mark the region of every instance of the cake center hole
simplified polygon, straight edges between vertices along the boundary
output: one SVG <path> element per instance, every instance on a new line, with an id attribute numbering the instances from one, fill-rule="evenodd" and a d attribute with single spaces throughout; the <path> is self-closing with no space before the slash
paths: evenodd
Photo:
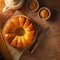
<path id="1" fill-rule="evenodd" d="M 24 29 L 22 28 L 17 28 L 15 32 L 18 36 L 23 36 L 25 33 Z"/>

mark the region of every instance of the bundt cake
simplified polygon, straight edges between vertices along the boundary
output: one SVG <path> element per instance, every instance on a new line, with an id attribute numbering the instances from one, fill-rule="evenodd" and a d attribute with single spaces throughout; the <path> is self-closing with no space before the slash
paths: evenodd
<path id="1" fill-rule="evenodd" d="M 29 19 L 23 16 L 15 16 L 11 18 L 10 18 L 5 25 L 3 29 L 3 35 L 5 40 L 13 47 L 20 48 L 24 48 L 30 45 L 32 42 L 35 35 L 35 30 L 33 25 Z"/>

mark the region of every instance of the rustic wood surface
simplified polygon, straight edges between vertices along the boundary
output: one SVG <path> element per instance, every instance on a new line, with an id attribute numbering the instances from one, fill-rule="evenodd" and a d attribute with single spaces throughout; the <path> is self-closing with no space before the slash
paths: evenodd
<path id="1" fill-rule="evenodd" d="M 48 26 L 49 26 L 50 29 L 49 30 L 45 35 L 43 39 L 42 39 L 40 43 L 37 47 L 37 49 L 33 52 L 35 53 L 31 54 L 27 51 L 24 53 L 20 60 L 60 60 L 60 0 L 38 0 L 40 4 L 40 8 L 44 6 L 48 7 L 51 11 L 52 12 L 52 16 L 51 17 L 48 21 L 44 21 L 40 20 L 40 18 L 38 16 L 38 11 L 34 13 L 31 13 L 26 10 L 25 6 L 24 4 L 23 8 L 19 9 L 20 11 L 21 12 L 31 18 L 35 21 L 37 22 L 35 23 L 37 23 L 43 27 Z M 5 21 L 12 16 L 15 11 L 13 10 L 9 10 L 8 12 L 4 13 L 3 14 L 2 10 L 4 6 L 4 1 L 2 0 L 0 0 L 0 24 L 1 28 L 3 23 L 4 24 Z M 8 56 L 7 54 L 6 56 Z"/>

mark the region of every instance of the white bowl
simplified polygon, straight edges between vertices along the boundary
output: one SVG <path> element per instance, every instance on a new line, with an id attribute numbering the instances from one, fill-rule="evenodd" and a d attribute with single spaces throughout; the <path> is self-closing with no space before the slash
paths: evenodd
<path id="1" fill-rule="evenodd" d="M 31 0 L 28 0 L 26 4 L 26 9 L 30 12 L 36 12 L 38 9 L 39 8 L 39 4 L 37 0 L 33 0 L 36 1 L 37 5 L 37 8 L 33 10 L 30 10 L 28 7 L 28 5 Z"/>
<path id="2" fill-rule="evenodd" d="M 51 13 L 50 9 L 47 8 L 47 7 L 44 7 L 40 8 L 38 12 L 38 16 L 39 16 L 41 20 L 47 20 L 51 17 Z M 45 9 L 47 10 L 49 14 L 47 18 L 41 18 L 39 14 L 41 10 L 42 10 Z"/>

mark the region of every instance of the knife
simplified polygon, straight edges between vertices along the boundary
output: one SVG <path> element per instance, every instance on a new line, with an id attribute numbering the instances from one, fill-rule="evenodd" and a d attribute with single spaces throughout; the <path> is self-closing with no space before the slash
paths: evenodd
<path id="1" fill-rule="evenodd" d="M 42 39 L 46 32 L 48 31 L 49 27 L 45 27 L 44 31 L 43 29 L 41 33 L 37 35 L 36 40 L 32 45 L 29 51 L 31 52 L 29 53 L 33 53 L 39 43 Z"/>

